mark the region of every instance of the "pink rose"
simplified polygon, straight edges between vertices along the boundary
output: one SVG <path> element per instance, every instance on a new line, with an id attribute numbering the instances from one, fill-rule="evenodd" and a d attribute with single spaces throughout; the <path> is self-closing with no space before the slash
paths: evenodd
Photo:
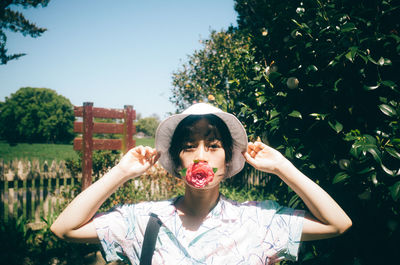
<path id="1" fill-rule="evenodd" d="M 196 161 L 187 169 L 186 174 L 186 179 L 188 183 L 197 188 L 201 188 L 205 187 L 208 183 L 212 181 L 214 177 L 214 172 L 217 170 L 210 167 L 207 162 L 200 161 Z"/>

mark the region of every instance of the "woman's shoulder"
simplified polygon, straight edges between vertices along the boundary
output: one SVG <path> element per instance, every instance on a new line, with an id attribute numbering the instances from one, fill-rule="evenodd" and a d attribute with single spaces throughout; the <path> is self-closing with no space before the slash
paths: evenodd
<path id="1" fill-rule="evenodd" d="M 245 201 L 241 202 L 231 199 L 228 198 L 222 195 L 221 196 L 222 200 L 227 204 L 232 206 L 233 207 L 246 209 L 249 208 L 258 208 L 268 210 L 276 210 L 280 208 L 281 207 L 277 202 L 272 200 L 254 201 Z"/>
<path id="2" fill-rule="evenodd" d="M 169 206 L 173 205 L 173 203 L 176 198 L 172 198 L 167 200 L 153 201 L 142 201 L 134 203 L 130 203 L 120 204 L 115 206 L 109 210 L 108 209 L 107 213 L 114 212 L 118 212 L 122 214 L 122 215 L 137 214 L 143 215 L 148 215 L 148 213 L 155 212 L 161 209 L 165 209 L 170 207 Z"/>
<path id="3" fill-rule="evenodd" d="M 162 200 L 158 200 L 160 201 L 155 200 L 149 201 L 142 201 L 134 204 L 136 208 L 137 207 L 145 207 L 162 206 L 169 205 L 177 198 L 170 198 L 172 199 Z"/>
<path id="4" fill-rule="evenodd" d="M 274 201 L 269 200 L 259 201 L 249 201 L 239 202 L 228 198 L 222 197 L 221 204 L 222 209 L 222 213 L 224 217 L 243 221 L 246 220 L 251 222 L 255 222 L 254 225 L 264 225 L 270 223 L 272 219 L 276 214 L 280 208 L 279 204 Z"/>
<path id="5" fill-rule="evenodd" d="M 171 198 L 171 199 L 156 201 L 145 201 L 137 203 L 133 205 L 134 209 L 136 215 L 144 215 L 146 216 L 152 213 L 158 215 L 170 215 L 174 210 L 174 203 L 176 199 L 177 198 Z"/>

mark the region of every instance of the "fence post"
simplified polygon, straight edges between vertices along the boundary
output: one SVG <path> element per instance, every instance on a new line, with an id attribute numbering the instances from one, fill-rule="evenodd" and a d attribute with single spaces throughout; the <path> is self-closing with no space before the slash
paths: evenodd
<path id="1" fill-rule="evenodd" d="M 76 117 L 83 117 L 83 121 L 74 121 L 74 132 L 78 133 L 82 133 L 82 138 L 74 138 L 74 150 L 82 150 L 83 154 L 82 161 L 82 180 L 81 185 L 83 190 L 92 184 L 92 154 L 93 150 L 121 150 L 125 153 L 130 149 L 135 146 L 135 142 L 133 139 L 133 135 L 135 132 L 135 127 L 133 121 L 135 118 L 135 111 L 131 105 L 125 105 L 124 110 L 118 109 L 94 108 L 92 102 L 84 102 L 82 107 L 74 107 L 74 112 Z M 94 133 L 118 134 L 123 135 L 123 139 L 92 139 Z M 94 122 L 94 118 L 119 119 L 124 119 L 124 123 L 110 123 Z"/>
<path id="2" fill-rule="evenodd" d="M 134 130 L 133 121 L 135 118 L 135 112 L 132 105 L 125 105 L 124 108 L 124 128 L 123 143 L 122 150 L 124 154 L 128 151 L 135 146 L 135 144 L 133 138 Z"/>
<path id="3" fill-rule="evenodd" d="M 91 185 L 92 181 L 92 161 L 93 139 L 92 140 L 93 132 L 93 102 L 84 102 L 83 105 L 83 149 L 82 172 L 82 190 L 86 189 L 87 187 Z"/>

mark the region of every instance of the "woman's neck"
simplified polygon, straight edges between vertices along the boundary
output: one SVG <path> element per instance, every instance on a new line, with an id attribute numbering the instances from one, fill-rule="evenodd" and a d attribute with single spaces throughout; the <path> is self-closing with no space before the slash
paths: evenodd
<path id="1" fill-rule="evenodd" d="M 194 189 L 187 185 L 186 184 L 185 195 L 176 202 L 176 208 L 184 226 L 188 229 L 193 230 L 197 230 L 198 226 L 202 223 L 204 219 L 208 214 L 215 206 L 218 202 L 219 196 L 219 185 L 216 186 L 210 189 L 204 190 Z"/>

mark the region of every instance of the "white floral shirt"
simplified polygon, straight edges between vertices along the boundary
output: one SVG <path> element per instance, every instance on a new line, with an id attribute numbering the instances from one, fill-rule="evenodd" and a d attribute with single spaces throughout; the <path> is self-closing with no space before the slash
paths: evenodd
<path id="1" fill-rule="evenodd" d="M 118 260 L 124 260 L 132 264 L 139 264 L 142 245 L 146 228 L 150 213 L 156 214 L 162 222 L 156 243 L 152 264 L 265 264 L 272 264 L 283 259 L 296 260 L 300 242 L 304 216 L 304 211 L 279 206 L 276 202 L 272 201 L 238 203 L 227 199 L 221 195 L 218 204 L 213 208 L 197 231 L 191 231 L 184 228 L 174 205 L 175 199 L 157 202 L 146 202 L 119 206 L 106 213 L 97 214 L 93 220 L 107 261 Z"/>

